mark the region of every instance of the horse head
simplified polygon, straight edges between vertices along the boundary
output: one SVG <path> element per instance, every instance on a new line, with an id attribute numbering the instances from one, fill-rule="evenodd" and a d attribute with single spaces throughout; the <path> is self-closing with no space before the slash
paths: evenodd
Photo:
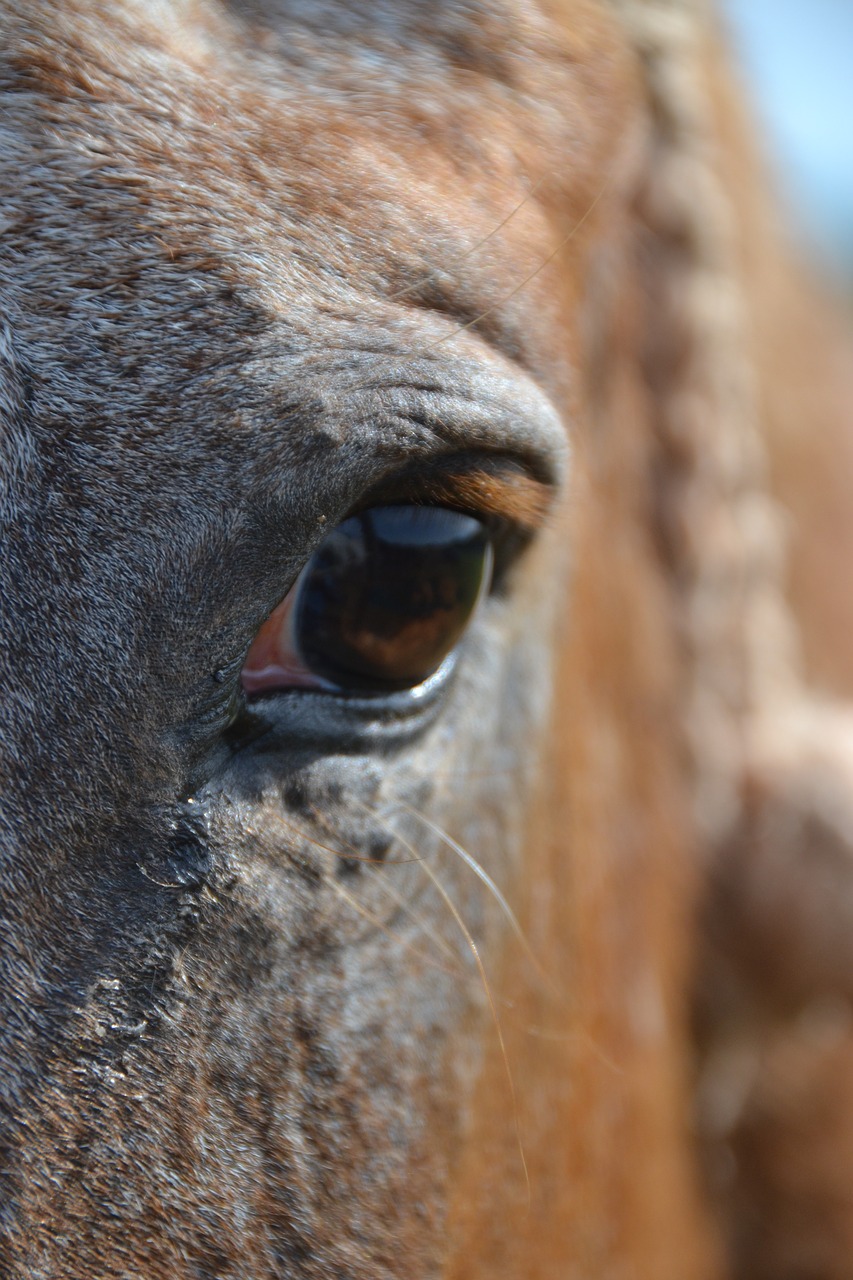
<path id="1" fill-rule="evenodd" d="M 2 506 L 2 1086 L 5 1268 L 11 1277 L 317 1277 L 711 1275 L 718 1253 L 692 1126 L 694 926 L 703 866 L 724 894 L 753 839 L 824 729 L 809 719 L 758 397 L 739 229 L 753 224 L 725 169 L 740 153 L 711 27 L 698 4 L 617 0 L 421 4 L 211 0 L 173 5 L 32 2 L 3 11 L 0 395 Z M 703 1004 L 710 1058 L 730 1027 L 730 1004 Z M 797 722 L 791 749 L 779 760 L 777 725 Z"/>

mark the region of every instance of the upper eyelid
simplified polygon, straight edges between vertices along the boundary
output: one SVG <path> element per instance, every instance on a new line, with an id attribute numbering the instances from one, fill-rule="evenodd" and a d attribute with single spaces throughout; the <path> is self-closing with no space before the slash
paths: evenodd
<path id="1" fill-rule="evenodd" d="M 569 470 L 570 448 L 565 424 L 546 391 L 524 370 L 494 351 L 478 337 L 468 339 L 466 353 L 448 353 L 439 358 L 424 348 L 424 335 L 415 327 L 406 346 L 362 353 L 358 364 L 343 362 L 336 346 L 313 351 L 303 359 L 289 360 L 283 381 L 278 380 L 284 369 L 266 360 L 244 370 L 250 384 L 257 375 L 265 385 L 260 403 L 267 402 L 259 423 L 267 429 L 274 450 L 280 423 L 298 415 L 300 404 L 308 403 L 318 433 L 341 443 L 344 453 L 357 449 L 360 462 L 374 450 L 389 461 L 396 455 L 399 467 L 416 458 L 428 464 L 448 452 L 515 457 L 538 478 L 558 488 Z"/>
<path id="2" fill-rule="evenodd" d="M 429 484 L 430 496 L 459 503 L 481 515 L 496 516 L 512 523 L 526 531 L 533 532 L 542 524 L 555 498 L 553 487 L 542 483 L 526 472 L 516 468 L 503 470 L 479 466 L 469 470 L 432 477 Z"/>
<path id="3" fill-rule="evenodd" d="M 241 478 L 241 506 L 247 510 L 246 546 L 254 544 L 259 565 L 265 565 L 263 603 L 270 610 L 285 593 L 328 531 L 368 506 L 410 502 L 451 507 L 486 520 L 526 539 L 544 524 L 571 474 L 571 448 L 567 426 L 546 391 L 529 375 L 470 339 L 478 353 L 426 358 L 417 346 L 371 353 L 354 369 L 345 365 L 336 349 L 321 349 L 291 363 L 275 350 L 243 369 L 248 387 L 242 432 L 232 437 L 236 450 L 235 475 Z M 295 444 L 291 424 L 298 422 L 305 416 L 304 445 Z"/>
<path id="4" fill-rule="evenodd" d="M 452 456 L 416 470 L 405 471 L 399 476 L 386 478 L 366 494 L 357 510 L 363 510 L 371 506 L 409 503 L 458 509 L 480 518 L 494 517 L 527 533 L 534 533 L 544 522 L 556 496 L 555 486 L 538 479 L 514 460 L 468 454 Z"/>

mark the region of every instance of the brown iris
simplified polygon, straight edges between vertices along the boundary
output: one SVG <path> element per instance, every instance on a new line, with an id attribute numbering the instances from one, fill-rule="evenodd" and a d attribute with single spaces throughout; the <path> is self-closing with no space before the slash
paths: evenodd
<path id="1" fill-rule="evenodd" d="M 290 687 L 331 686 L 348 691 L 383 692 L 416 686 L 433 674 L 457 645 L 488 582 L 492 563 L 491 540 L 481 521 L 450 509 L 410 505 L 372 508 L 343 522 L 326 538 L 303 571 L 295 587 L 259 632 L 243 670 L 243 684 L 249 694 Z"/>

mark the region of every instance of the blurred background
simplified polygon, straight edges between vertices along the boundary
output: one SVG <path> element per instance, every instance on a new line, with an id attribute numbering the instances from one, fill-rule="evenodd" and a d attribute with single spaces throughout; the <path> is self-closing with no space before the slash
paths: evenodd
<path id="1" fill-rule="evenodd" d="M 848 294 L 853 288 L 853 0 L 721 0 L 746 83 L 764 129 L 780 192 L 789 204 L 793 222 L 824 268 L 834 277 L 845 276 Z"/>

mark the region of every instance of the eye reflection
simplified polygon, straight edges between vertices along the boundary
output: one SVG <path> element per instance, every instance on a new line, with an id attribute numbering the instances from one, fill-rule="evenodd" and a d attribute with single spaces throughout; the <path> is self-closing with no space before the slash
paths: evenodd
<path id="1" fill-rule="evenodd" d="M 412 506 L 375 507 L 345 521 L 326 538 L 303 571 L 295 587 L 262 628 L 244 665 L 243 684 L 249 694 L 281 688 L 330 685 L 346 691 L 381 692 L 415 687 L 433 674 L 456 646 L 490 581 L 493 555 L 489 533 L 479 520 L 445 508 Z"/>

